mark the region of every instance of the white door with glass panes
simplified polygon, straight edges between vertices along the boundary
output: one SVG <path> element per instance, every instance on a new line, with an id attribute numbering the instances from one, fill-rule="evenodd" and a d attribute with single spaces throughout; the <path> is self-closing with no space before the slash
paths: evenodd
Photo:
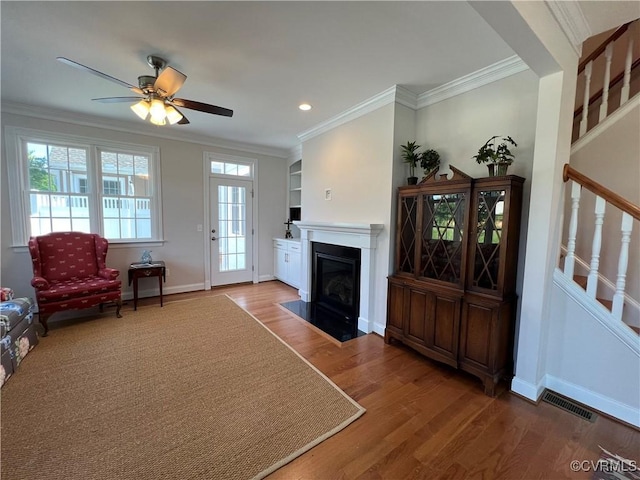
<path id="1" fill-rule="evenodd" d="M 210 196 L 211 228 L 210 235 L 211 257 L 211 282 L 213 286 L 253 281 L 253 248 L 252 181 L 239 178 L 210 177 Z"/>

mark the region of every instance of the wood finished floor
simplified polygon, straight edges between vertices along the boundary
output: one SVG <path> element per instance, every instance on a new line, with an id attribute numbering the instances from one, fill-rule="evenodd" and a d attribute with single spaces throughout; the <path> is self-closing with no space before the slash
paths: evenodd
<path id="1" fill-rule="evenodd" d="M 206 295 L 228 294 L 301 354 L 367 410 L 364 416 L 340 432 L 270 475 L 268 479 L 531 479 L 591 479 L 592 472 L 572 472 L 569 465 L 572 460 L 596 461 L 600 454 L 599 445 L 613 453 L 640 462 L 640 432 L 600 415 L 594 424 L 545 403 L 535 405 L 505 391 L 496 398 L 485 397 L 480 380 L 429 360 L 399 344 L 385 345 L 381 336 L 370 334 L 340 345 L 282 308 L 279 303 L 299 298 L 295 290 L 277 281 L 258 284 L 216 288 L 209 292 L 198 292 L 165 296 L 165 302 L 195 298 Z M 140 300 L 138 309 L 159 301 L 153 298 Z M 124 316 L 133 307 L 130 301 L 123 309 Z"/>

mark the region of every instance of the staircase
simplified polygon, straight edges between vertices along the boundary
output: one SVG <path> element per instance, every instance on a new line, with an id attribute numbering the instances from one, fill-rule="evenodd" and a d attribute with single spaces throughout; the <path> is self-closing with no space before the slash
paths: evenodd
<path id="1" fill-rule="evenodd" d="M 572 151 L 571 166 L 565 165 L 564 182 L 571 181 L 570 194 L 564 216 L 570 220 L 565 228 L 567 243 L 562 248 L 563 272 L 586 292 L 591 300 L 605 306 L 612 316 L 612 321 L 623 321 L 637 335 L 640 331 L 640 283 L 637 278 L 640 273 L 632 267 L 632 291 L 626 291 L 629 260 L 638 264 L 640 260 L 635 254 L 640 248 L 636 237 L 631 241 L 634 223 L 637 231 L 640 218 L 640 208 L 633 202 L 604 187 L 597 178 L 591 178 L 573 168 L 577 161 L 575 152 L 580 149 L 583 157 L 586 150 L 593 147 L 602 149 L 601 133 L 617 128 L 617 122 L 628 112 L 634 114 L 640 102 L 640 19 L 618 27 L 580 61 L 574 127 L 574 141 Z M 614 216 L 620 226 L 617 246 L 612 221 L 605 223 L 605 214 Z M 579 211 L 582 197 L 590 194 L 585 206 L 591 207 L 589 215 Z M 631 158 L 640 158 L 640 140 L 635 139 L 637 147 L 631 149 Z M 598 162 L 602 171 L 607 169 L 607 160 L 595 156 L 590 162 Z M 590 94 L 592 84 L 599 88 L 594 94 Z M 603 235 L 606 254 L 602 259 Z M 592 174 L 601 175 L 597 170 L 591 169 Z M 601 75 L 594 78 L 594 72 Z M 614 249 L 618 255 L 611 254 Z"/>
<path id="2" fill-rule="evenodd" d="M 636 20 L 611 33 L 581 64 L 571 161 L 564 167 L 563 180 L 567 182 L 564 231 L 559 266 L 554 271 L 552 292 L 549 308 L 551 320 L 547 331 L 544 386 L 640 429 L 640 211 L 639 166 L 640 150 L 640 79 L 638 34 L 640 30 Z M 594 73 L 602 74 L 602 88 L 593 87 L 599 82 Z M 604 184 L 616 185 L 616 193 Z M 620 72 L 614 68 L 621 64 Z"/>

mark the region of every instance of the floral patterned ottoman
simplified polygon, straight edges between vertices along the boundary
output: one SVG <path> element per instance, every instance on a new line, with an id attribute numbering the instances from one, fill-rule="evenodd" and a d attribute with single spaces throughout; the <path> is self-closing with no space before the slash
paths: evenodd
<path id="1" fill-rule="evenodd" d="M 17 369 L 24 358 L 38 343 L 38 337 L 33 318 L 33 302 L 30 298 L 22 297 L 0 302 L 0 386 L 2 386 Z"/>

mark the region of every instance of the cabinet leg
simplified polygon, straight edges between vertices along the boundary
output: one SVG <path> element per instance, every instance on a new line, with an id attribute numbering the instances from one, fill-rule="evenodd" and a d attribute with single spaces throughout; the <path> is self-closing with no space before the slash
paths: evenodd
<path id="1" fill-rule="evenodd" d="M 496 389 L 496 382 L 490 377 L 486 377 L 483 381 L 484 387 L 484 391 L 485 395 L 492 397 L 495 397 Z"/>

